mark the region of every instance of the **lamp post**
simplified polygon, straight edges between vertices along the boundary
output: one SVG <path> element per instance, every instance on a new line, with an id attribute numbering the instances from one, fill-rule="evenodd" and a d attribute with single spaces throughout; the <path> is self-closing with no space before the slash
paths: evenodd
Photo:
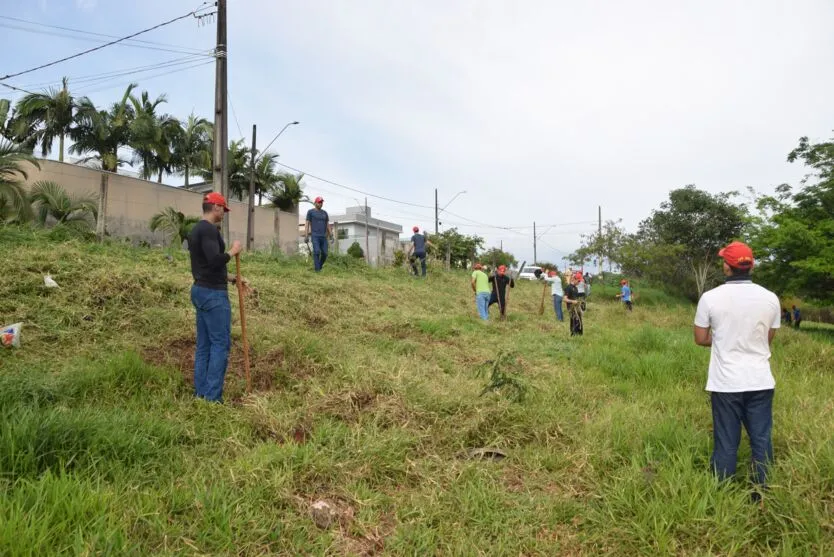
<path id="1" fill-rule="evenodd" d="M 256 127 L 254 124 L 253 129 L 251 160 L 250 181 L 248 205 L 247 237 L 246 246 L 247 251 L 251 250 L 254 243 L 254 218 L 255 206 L 254 202 L 255 190 L 255 177 L 257 161 L 256 142 Z M 264 154 L 269 148 L 281 135 L 289 126 L 299 124 L 298 120 L 286 124 L 272 140 L 263 151 Z"/>
<path id="2" fill-rule="evenodd" d="M 439 215 L 459 196 L 468 192 L 465 190 L 460 191 L 454 195 L 448 203 L 442 208 L 438 210 L 437 192 L 437 188 L 435 191 L 435 234 L 439 234 Z"/>

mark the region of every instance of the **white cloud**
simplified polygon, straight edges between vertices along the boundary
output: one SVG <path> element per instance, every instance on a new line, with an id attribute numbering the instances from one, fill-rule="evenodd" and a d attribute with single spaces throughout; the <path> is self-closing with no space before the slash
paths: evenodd
<path id="1" fill-rule="evenodd" d="M 95 10 L 97 6 L 97 0 L 75 0 L 76 8 L 87 12 Z"/>

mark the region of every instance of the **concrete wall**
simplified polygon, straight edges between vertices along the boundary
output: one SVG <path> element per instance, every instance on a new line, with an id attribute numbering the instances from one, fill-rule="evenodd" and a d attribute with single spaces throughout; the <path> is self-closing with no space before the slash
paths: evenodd
<path id="1" fill-rule="evenodd" d="M 387 265 L 392 263 L 394 259 L 394 253 L 399 247 L 399 234 L 381 229 L 378 237 L 376 228 L 372 226 L 369 229 L 368 248 L 368 260 L 371 265 Z M 363 224 L 349 223 L 343 225 L 337 223 L 337 228 L 347 231 L 347 238 L 338 241 L 338 252 L 344 254 L 354 242 L 358 242 L 363 251 L 366 251 L 365 227 Z"/>
<path id="2" fill-rule="evenodd" d="M 150 233 L 149 222 L 153 215 L 170 206 L 187 215 L 200 216 L 202 194 L 175 187 L 117 174 L 110 174 L 107 207 L 107 232 L 113 236 L 130 238 L 137 241 L 142 240 L 155 244 L 163 244 L 168 240 L 162 232 Z M 255 207 L 254 248 L 260 250 L 269 250 L 276 244 L 285 253 L 294 253 L 297 249 L 297 215 L 269 208 Z M 100 171 L 76 165 L 47 160 L 40 160 L 41 170 L 33 169 L 28 172 L 28 185 L 41 180 L 52 181 L 63 187 L 70 194 L 98 194 L 100 187 Z M 248 214 L 246 204 L 230 200 L 231 211 L 228 215 L 231 241 L 238 240 L 245 244 Z"/>

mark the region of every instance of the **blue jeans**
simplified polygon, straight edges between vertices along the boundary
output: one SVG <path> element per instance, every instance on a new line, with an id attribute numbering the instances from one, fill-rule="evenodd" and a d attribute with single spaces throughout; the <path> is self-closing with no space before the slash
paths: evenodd
<path id="1" fill-rule="evenodd" d="M 482 320 L 488 320 L 489 315 L 488 311 L 491 292 L 477 292 L 475 298 L 476 306 L 478 310 L 479 315 Z"/>
<path id="2" fill-rule="evenodd" d="M 558 321 L 563 321 L 562 296 L 554 294 L 552 296 L 553 300 L 553 304 L 556 315 Z"/>
<path id="3" fill-rule="evenodd" d="M 314 268 L 316 272 L 321 270 L 327 258 L 328 250 L 327 236 L 312 236 L 313 259 L 314 263 Z"/>
<path id="4" fill-rule="evenodd" d="M 417 276 L 418 274 L 418 269 L 416 263 L 416 259 L 420 259 L 422 276 L 425 277 L 427 273 L 426 253 L 414 253 L 413 255 L 414 259 L 411 264 L 414 275 Z"/>
<path id="5" fill-rule="evenodd" d="M 711 392 L 714 447 L 711 459 L 711 466 L 720 480 L 724 480 L 734 475 L 736 470 L 737 452 L 741 437 L 741 427 L 743 423 L 750 440 L 755 483 L 765 486 L 767 467 L 773 457 L 773 452 L 771 435 L 772 425 L 772 405 L 774 389 L 732 393 Z"/>
<path id="6" fill-rule="evenodd" d="M 196 345 L 194 371 L 195 396 L 212 401 L 222 401 L 223 388 L 231 341 L 231 308 L 227 291 L 210 289 L 193 284 L 191 291 L 191 299 L 196 311 Z"/>

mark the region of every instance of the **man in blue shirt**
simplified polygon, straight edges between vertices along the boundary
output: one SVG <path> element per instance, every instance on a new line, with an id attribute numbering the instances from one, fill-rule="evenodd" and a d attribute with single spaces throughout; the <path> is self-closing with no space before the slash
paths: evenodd
<path id="1" fill-rule="evenodd" d="M 420 234 L 420 228 L 414 225 L 413 230 L 414 234 L 411 238 L 411 245 L 409 249 L 409 258 L 414 275 L 417 276 L 418 272 L 416 261 L 418 258 L 421 263 L 422 276 L 425 277 L 427 272 L 426 257 L 426 246 L 434 246 L 426 237 L 425 234 Z"/>
<path id="2" fill-rule="evenodd" d="M 328 237 L 332 237 L 332 232 L 329 226 L 329 217 L 327 212 L 322 209 L 324 201 L 322 197 L 316 197 L 314 201 L 314 208 L 309 210 L 306 215 L 305 236 L 308 242 L 312 237 L 313 258 L 315 271 L 319 272 L 322 268 L 326 260 L 328 252 Z"/>
<path id="3" fill-rule="evenodd" d="M 793 316 L 794 328 L 799 329 L 802 319 L 801 312 L 799 308 L 796 307 L 798 306 L 793 305 L 792 308 L 793 312 Z"/>
<path id="4" fill-rule="evenodd" d="M 621 282 L 621 293 L 616 295 L 616 297 L 621 299 L 625 306 L 629 311 L 632 311 L 632 293 L 629 285 L 627 280 L 623 279 Z"/>

